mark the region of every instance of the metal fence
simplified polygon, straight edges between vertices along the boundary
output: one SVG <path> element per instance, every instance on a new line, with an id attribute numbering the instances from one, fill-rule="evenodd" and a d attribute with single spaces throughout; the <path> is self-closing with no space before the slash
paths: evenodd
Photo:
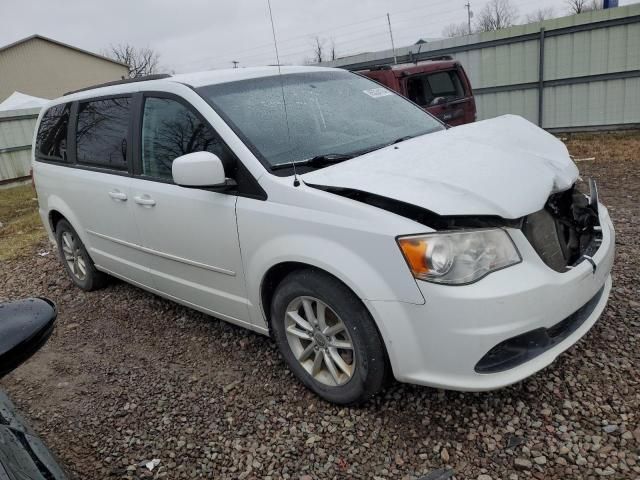
<path id="1" fill-rule="evenodd" d="M 0 112 L 0 184 L 27 177 L 30 171 L 31 149 L 35 126 L 40 108 L 32 108 L 34 109 Z"/>
<path id="2" fill-rule="evenodd" d="M 640 128 L 640 3 L 629 6 L 574 15 L 492 32 L 488 32 L 396 49 L 397 63 L 425 60 L 449 54 L 462 63 L 471 80 L 476 98 L 479 120 L 507 113 L 519 114 L 547 129 L 559 131 L 579 131 L 624 128 Z M 356 70 L 393 62 L 393 50 L 386 50 L 347 57 L 322 64 Z"/>

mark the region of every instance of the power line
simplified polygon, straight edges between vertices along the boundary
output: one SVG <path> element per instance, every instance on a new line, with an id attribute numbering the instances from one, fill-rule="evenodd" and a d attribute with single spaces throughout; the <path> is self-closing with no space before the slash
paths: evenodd
<path id="1" fill-rule="evenodd" d="M 349 28 L 355 25 L 372 22 L 379 22 L 379 25 L 375 25 L 357 30 L 353 30 L 341 35 L 349 35 L 353 33 L 379 28 L 382 23 L 384 16 L 380 16 L 372 17 L 358 21 L 349 23 L 327 29 L 286 38 L 278 41 L 279 45 L 282 45 L 297 40 L 311 37 L 317 35 L 324 34 L 345 28 Z M 389 12 L 396 16 L 405 15 L 405 14 L 427 9 L 431 10 L 430 14 L 417 17 L 413 16 L 407 19 L 394 21 L 395 25 L 414 21 L 420 18 L 433 17 L 433 13 L 438 13 L 447 11 L 451 13 L 451 7 L 445 5 L 443 9 L 438 9 L 434 11 L 431 6 L 426 6 L 418 7 L 397 12 Z M 245 52 L 254 52 L 257 50 L 264 49 L 266 50 L 272 48 L 272 43 L 267 43 L 240 50 L 229 52 L 229 56 L 236 57 Z M 438 0 L 429 0 L 433 2 Z"/>
<path id="2" fill-rule="evenodd" d="M 383 22 L 384 16 L 376 16 L 323 30 L 278 40 L 279 45 L 310 37 L 316 34 L 332 32 L 357 25 L 361 25 L 376 21 L 378 25 L 370 25 L 357 29 L 352 29 L 335 37 L 335 42 L 339 49 L 341 56 L 360 53 L 364 50 L 376 50 L 381 48 L 377 46 L 372 46 L 372 39 L 390 35 Z M 394 17 L 394 27 L 400 32 L 402 38 L 406 38 L 410 41 L 410 32 L 425 31 L 431 26 L 441 24 L 443 28 L 450 18 L 460 15 L 448 5 L 443 5 L 444 8 L 435 9 L 430 6 L 424 6 L 393 13 Z M 225 55 L 226 59 L 205 58 L 178 64 L 177 68 L 181 70 L 190 69 L 209 68 L 228 65 L 229 57 L 241 60 L 243 64 L 261 63 L 268 55 L 268 51 L 263 52 L 260 50 L 273 48 L 273 43 L 241 50 L 231 51 Z M 290 59 L 296 56 L 301 56 L 311 51 L 309 47 L 301 49 L 295 47 L 289 51 L 285 48 L 280 57 Z M 413 15 L 408 18 L 395 19 L 398 16 L 425 10 L 429 9 L 430 13 L 418 16 Z M 398 29 L 398 25 L 415 22 L 426 18 L 430 20 Z M 463 6 L 467 9 L 467 22 L 470 23 L 470 1 Z M 380 30 L 363 35 L 359 33 L 373 31 Z M 401 45 L 403 41 L 398 42 L 396 37 L 395 41 Z M 533 4 L 533 0 L 526 3 Z M 248 53 L 243 55 L 243 51 Z"/>
<path id="3" fill-rule="evenodd" d="M 352 46 L 355 42 L 357 44 L 350 49 L 365 48 L 367 44 L 370 44 L 369 40 L 389 35 L 389 31 L 380 26 L 381 30 L 382 31 L 351 39 L 347 41 L 336 40 L 336 44 L 343 47 L 346 45 Z M 428 22 L 408 27 L 402 29 L 401 33 L 408 38 L 417 36 L 413 33 L 409 34 L 409 32 L 425 31 L 425 26 L 438 22 Z M 309 52 L 309 48 L 303 48 L 281 53 L 281 57 L 289 57 L 307 52 Z M 265 55 L 261 53 L 254 53 L 252 54 L 239 57 L 245 62 L 263 57 Z"/>
<path id="4" fill-rule="evenodd" d="M 365 48 L 371 39 L 389 35 L 389 32 L 382 25 L 377 27 L 381 30 L 377 33 L 373 33 L 366 35 L 362 35 L 346 40 L 336 39 L 336 43 L 339 47 L 350 46 L 356 42 L 357 46 L 352 46 L 349 50 L 354 50 L 358 48 Z M 449 12 L 449 14 L 438 19 L 434 19 L 428 22 L 423 22 L 418 25 L 408 26 L 400 30 L 409 39 L 408 32 L 424 31 L 428 26 L 441 23 L 447 18 L 453 15 L 459 15 L 455 12 Z M 265 57 L 265 53 L 256 52 L 251 54 L 237 57 L 242 59 L 244 63 L 249 63 L 254 59 L 259 59 Z M 296 49 L 281 53 L 281 57 L 290 57 L 310 52 L 309 48 L 303 48 L 301 49 Z M 190 62 L 191 66 L 198 64 L 202 64 L 205 60 L 201 60 L 196 62 Z M 427 17 L 431 18 L 431 16 L 414 17 L 414 20 Z M 221 61 L 216 64 L 223 65 L 225 61 Z M 206 60 L 208 63 L 212 60 Z M 415 36 L 413 33 L 411 36 Z"/>

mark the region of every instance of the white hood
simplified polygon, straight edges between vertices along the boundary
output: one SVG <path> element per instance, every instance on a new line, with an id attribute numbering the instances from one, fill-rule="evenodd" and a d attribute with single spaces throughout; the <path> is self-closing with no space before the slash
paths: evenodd
<path id="1" fill-rule="evenodd" d="M 367 192 L 419 206 L 441 215 L 496 215 L 508 219 L 518 218 L 542 209 L 550 194 L 570 188 L 578 176 L 578 169 L 571 159 L 565 146 L 560 140 L 519 116 L 507 115 L 492 119 L 465 125 L 415 138 L 356 158 L 351 160 L 302 175 L 302 181 L 312 185 L 348 188 Z"/>

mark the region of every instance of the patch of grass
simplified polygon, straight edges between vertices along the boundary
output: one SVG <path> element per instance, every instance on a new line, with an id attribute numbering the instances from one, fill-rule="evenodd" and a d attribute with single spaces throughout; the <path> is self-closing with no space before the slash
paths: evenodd
<path id="1" fill-rule="evenodd" d="M 15 187 L 0 190 L 0 237 L 0 261 L 10 260 L 30 253 L 35 245 L 45 237 L 46 233 L 37 211 L 38 205 L 35 193 L 30 185 L 22 185 Z"/>
<path id="2" fill-rule="evenodd" d="M 634 160 L 638 159 L 640 148 L 640 131 L 630 131 L 626 132 L 581 133 L 559 135 L 564 141 L 571 154 L 577 158 L 586 158 L 595 157 L 595 161 L 620 160 Z"/>

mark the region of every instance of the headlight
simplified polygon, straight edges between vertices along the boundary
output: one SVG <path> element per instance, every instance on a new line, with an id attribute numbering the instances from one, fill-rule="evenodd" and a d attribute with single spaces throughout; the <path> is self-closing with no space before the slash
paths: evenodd
<path id="1" fill-rule="evenodd" d="M 414 276 L 419 279 L 427 281 L 445 284 L 464 284 L 473 282 L 494 271 L 519 263 L 521 259 L 520 255 L 508 234 L 503 229 L 488 229 L 484 230 L 470 230 L 409 236 L 398 238 L 398 243 L 407 262 Z"/>

